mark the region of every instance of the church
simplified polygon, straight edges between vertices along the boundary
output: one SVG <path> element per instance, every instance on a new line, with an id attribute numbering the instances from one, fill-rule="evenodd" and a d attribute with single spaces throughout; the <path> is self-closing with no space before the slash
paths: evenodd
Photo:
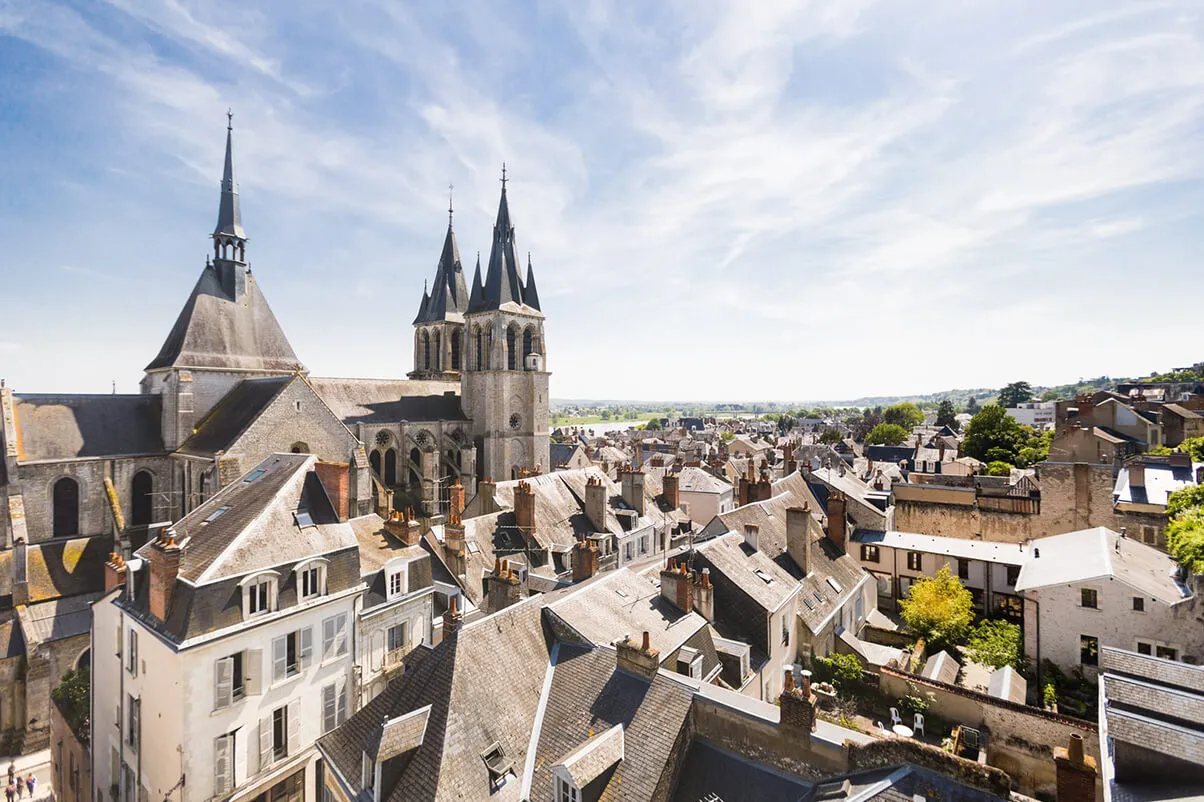
<path id="1" fill-rule="evenodd" d="M 350 379 L 310 377 L 272 312 L 248 264 L 249 237 L 243 227 L 234 164 L 232 124 L 228 126 L 217 223 L 212 234 L 212 251 L 160 350 L 146 366 L 138 395 L 56 395 L 28 393 L 0 385 L 0 730 L 0 737 L 26 750 L 46 745 L 50 689 L 68 669 L 88 662 L 89 604 L 103 588 L 103 565 L 111 551 L 140 548 L 154 524 L 176 521 L 274 452 L 312 453 L 323 461 L 346 464 L 351 516 L 392 508 L 426 516 L 445 514 L 451 492 L 474 496 L 479 479 L 509 479 L 549 470 L 549 374 L 545 362 L 544 317 L 529 256 L 525 271 L 519 261 L 504 172 L 496 221 L 484 272 L 478 258 L 470 288 L 466 280 L 451 215 L 432 283 L 423 293 L 414 322 L 413 368 L 406 379 Z"/>

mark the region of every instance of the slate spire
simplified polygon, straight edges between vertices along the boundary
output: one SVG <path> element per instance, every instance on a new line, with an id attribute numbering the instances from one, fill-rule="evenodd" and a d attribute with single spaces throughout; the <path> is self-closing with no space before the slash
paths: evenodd
<path id="1" fill-rule="evenodd" d="M 450 203 L 449 206 L 449 223 L 433 283 L 430 288 L 429 297 L 424 291 L 424 303 L 414 324 L 446 321 L 459 321 L 467 310 L 469 299 L 457 243 L 452 223 Z"/>
<path id="2" fill-rule="evenodd" d="M 530 253 L 528 251 L 528 259 L 526 279 L 524 289 L 524 302 L 529 306 L 537 310 L 541 310 L 532 267 Z"/>
<path id="3" fill-rule="evenodd" d="M 472 311 L 483 303 L 483 291 L 480 254 L 478 251 L 476 265 L 471 292 L 469 299 L 468 310 Z"/>
<path id="4" fill-rule="evenodd" d="M 511 220 L 506 189 L 506 170 L 503 164 L 502 187 L 497 216 L 493 231 L 493 239 L 480 303 L 476 305 L 470 304 L 468 312 L 496 310 L 507 304 L 523 305 L 525 301 L 523 284 L 520 273 L 521 267 L 516 258 L 516 244 L 514 228 Z"/>
<path id="5" fill-rule="evenodd" d="M 221 194 L 218 220 L 213 233 L 214 238 L 233 238 L 244 241 L 247 239 L 241 221 L 238 187 L 235 178 L 232 153 L 232 112 L 227 111 L 228 122 L 224 169 L 221 185 Z"/>

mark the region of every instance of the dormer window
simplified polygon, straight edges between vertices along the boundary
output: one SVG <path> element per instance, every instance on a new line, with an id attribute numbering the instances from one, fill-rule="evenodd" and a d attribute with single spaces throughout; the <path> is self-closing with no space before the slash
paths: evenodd
<path id="1" fill-rule="evenodd" d="M 580 802 L 581 798 L 580 794 L 580 790 L 564 777 L 558 775 L 554 777 L 556 782 L 555 797 L 556 802 Z"/>
<path id="2" fill-rule="evenodd" d="M 277 576 L 273 573 L 266 573 L 253 576 L 243 580 L 243 608 L 244 618 L 260 615 L 275 610 L 277 605 Z"/>
<path id="3" fill-rule="evenodd" d="M 408 561 L 404 559 L 395 559 L 385 565 L 387 599 L 391 600 L 402 597 L 408 593 Z"/>
<path id="4" fill-rule="evenodd" d="M 299 601 L 303 601 L 316 598 L 326 594 L 326 560 L 308 560 L 297 565 L 295 571 Z"/>

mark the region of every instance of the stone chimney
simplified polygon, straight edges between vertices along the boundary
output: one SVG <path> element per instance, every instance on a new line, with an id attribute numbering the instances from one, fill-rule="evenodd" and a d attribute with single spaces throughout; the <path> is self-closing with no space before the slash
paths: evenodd
<path id="1" fill-rule="evenodd" d="M 530 483 L 521 480 L 516 486 L 514 492 L 514 513 L 517 526 L 521 535 L 527 540 L 534 541 L 536 526 L 535 510 L 536 506 L 536 498 Z"/>
<path id="2" fill-rule="evenodd" d="M 183 552 L 175 540 L 174 531 L 168 528 L 153 542 L 149 558 L 149 611 L 158 621 L 165 622 L 169 613 L 176 580 L 178 575 Z"/>
<path id="3" fill-rule="evenodd" d="M 743 534 L 745 544 L 754 551 L 758 551 L 759 533 L 759 527 L 752 524 L 745 524 Z"/>
<path id="4" fill-rule="evenodd" d="M 772 484 L 769 479 L 767 473 L 763 473 L 761 478 L 756 485 L 756 501 L 767 501 L 771 499 L 772 495 Z"/>
<path id="5" fill-rule="evenodd" d="M 104 589 L 106 594 L 116 588 L 124 586 L 126 579 L 127 568 L 124 560 L 121 554 L 117 552 L 112 552 L 104 568 Z"/>
<path id="6" fill-rule="evenodd" d="M 321 462 L 314 463 L 314 471 L 323 487 L 340 521 L 347 521 L 350 515 L 350 463 Z"/>
<path id="7" fill-rule="evenodd" d="M 478 491 L 477 495 L 480 500 L 480 507 L 479 514 L 486 515 L 497 511 L 495 498 L 496 490 L 496 484 L 491 477 L 487 477 L 478 483 Z"/>
<path id="8" fill-rule="evenodd" d="M 24 537 L 17 537 L 13 543 L 12 566 L 12 602 L 14 606 L 27 605 L 29 601 L 27 564 L 27 545 Z"/>
<path id="9" fill-rule="evenodd" d="M 1091 396 L 1085 395 L 1081 395 L 1076 398 L 1077 416 L 1078 420 L 1089 425 L 1093 423 L 1093 408 L 1094 404 Z"/>
<path id="10" fill-rule="evenodd" d="M 661 596 L 677 607 L 682 612 L 689 613 L 692 608 L 692 596 L 690 584 L 690 577 L 684 562 L 676 565 L 671 562 L 660 572 L 661 586 Z"/>
<path id="11" fill-rule="evenodd" d="M 666 503 L 671 509 L 676 509 L 680 508 L 679 478 L 677 474 L 670 473 L 666 473 L 663 478 L 663 482 L 662 493 Z"/>
<path id="12" fill-rule="evenodd" d="M 496 558 L 494 573 L 483 577 L 483 589 L 485 594 L 484 605 L 485 612 L 491 614 L 497 612 L 521 601 L 522 591 L 520 580 L 517 574 L 512 570 L 508 560 L 501 558 Z"/>
<path id="13" fill-rule="evenodd" d="M 444 559 L 450 571 L 457 576 L 462 577 L 466 575 L 466 564 L 467 556 L 465 544 L 465 530 L 458 516 L 453 520 L 449 520 L 444 527 Z"/>
<path id="14" fill-rule="evenodd" d="M 461 515 L 465 507 L 465 489 L 458 475 L 452 484 L 449 488 L 449 520 L 454 514 L 458 519 Z"/>
<path id="15" fill-rule="evenodd" d="M 621 493 L 625 503 L 630 507 L 638 512 L 641 516 L 645 515 L 646 509 L 644 490 L 645 475 L 642 469 L 637 466 L 633 467 L 622 472 L 621 479 Z"/>
<path id="16" fill-rule="evenodd" d="M 580 536 L 573 549 L 571 557 L 573 582 L 579 582 L 590 578 L 598 572 L 598 551 L 596 545 L 583 536 Z"/>
<path id="17" fill-rule="evenodd" d="M 659 666 L 659 652 L 651 648 L 649 631 L 643 631 L 642 645 L 638 646 L 628 638 L 616 644 L 617 656 L 617 668 L 624 671 L 651 679 L 656 676 Z"/>
<path id="18" fill-rule="evenodd" d="M 801 736 L 805 743 L 810 743 L 810 737 L 816 726 L 816 698 L 811 689 L 810 671 L 801 671 L 801 684 L 796 688 L 793 677 L 793 670 L 789 667 L 784 670 L 783 690 L 779 698 L 780 710 L 780 724 L 782 728 Z"/>
<path id="19" fill-rule="evenodd" d="M 830 541 L 842 551 L 846 551 L 847 525 L 847 499 L 841 491 L 832 490 L 829 494 L 827 508 L 827 535 Z"/>
<path id="20" fill-rule="evenodd" d="M 1141 488 L 1145 488 L 1145 464 L 1139 460 L 1128 463 L 1127 467 L 1130 487 Z"/>
<path id="21" fill-rule="evenodd" d="M 710 583 L 709 568 L 703 568 L 701 573 L 695 574 L 691 586 L 691 598 L 693 609 L 709 622 L 714 622 L 714 586 Z"/>
<path id="22" fill-rule="evenodd" d="M 400 542 L 406 546 L 415 546 L 419 544 L 421 526 L 408 510 L 404 513 L 397 511 L 392 511 L 383 523 L 387 532 Z"/>
<path id="23" fill-rule="evenodd" d="M 451 596 L 448 608 L 444 613 L 442 617 L 443 624 L 442 631 L 442 635 L 445 640 L 448 637 L 453 633 L 457 632 L 461 626 L 463 621 L 463 614 L 459 607 L 458 600 L 458 596 Z"/>
<path id="24" fill-rule="evenodd" d="M 656 468 L 664 467 L 664 457 L 660 454 L 655 454 L 651 457 L 650 466 Z"/>
<path id="25" fill-rule="evenodd" d="M 587 478 L 585 493 L 585 514 L 597 532 L 607 532 L 605 512 L 607 504 L 607 488 L 603 481 L 599 478 L 592 476 Z"/>
<path id="26" fill-rule="evenodd" d="M 810 572 L 810 560 L 811 556 L 809 524 L 810 514 L 809 510 L 799 507 L 791 507 L 786 510 L 786 530 L 787 552 L 804 576 Z"/>
<path id="27" fill-rule="evenodd" d="M 1083 740 L 1081 735 L 1075 733 L 1070 735 L 1070 740 L 1067 748 L 1056 747 L 1053 751 L 1056 770 L 1056 802 L 1094 802 L 1097 771 L 1095 760 L 1084 753 Z"/>

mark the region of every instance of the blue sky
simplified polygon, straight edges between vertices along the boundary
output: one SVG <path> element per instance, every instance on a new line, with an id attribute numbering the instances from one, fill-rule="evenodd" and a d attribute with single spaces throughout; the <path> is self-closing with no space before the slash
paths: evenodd
<path id="1" fill-rule="evenodd" d="M 530 249 L 545 310 L 553 396 L 664 399 L 826 399 L 1139 373 L 1200 361 L 1198 311 L 1204 285 L 1204 11 L 1200 3 L 1005 0 L 796 3 L 635 2 L 425 3 L 295 0 L 289 3 L 0 0 L 0 373 L 19 391 L 133 392 L 203 266 L 216 213 L 227 106 L 234 109 L 236 160 L 252 268 L 299 355 L 315 375 L 400 376 L 411 368 L 411 326 L 424 279 L 432 278 L 446 223 L 447 185 L 455 183 L 456 228 L 467 269 L 489 242 L 502 160 L 510 168 L 511 205 L 521 250 Z"/>

